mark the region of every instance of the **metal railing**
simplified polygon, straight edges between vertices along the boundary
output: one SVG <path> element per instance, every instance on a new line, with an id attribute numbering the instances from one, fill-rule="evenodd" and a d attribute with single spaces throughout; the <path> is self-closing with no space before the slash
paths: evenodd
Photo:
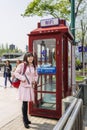
<path id="1" fill-rule="evenodd" d="M 83 91 L 81 86 L 76 96 L 74 97 L 79 98 L 81 98 L 82 91 Z"/>
<path id="2" fill-rule="evenodd" d="M 56 125 L 53 129 L 54 130 L 83 130 L 83 103 L 82 99 L 74 99 L 74 100 L 65 112 Z"/>

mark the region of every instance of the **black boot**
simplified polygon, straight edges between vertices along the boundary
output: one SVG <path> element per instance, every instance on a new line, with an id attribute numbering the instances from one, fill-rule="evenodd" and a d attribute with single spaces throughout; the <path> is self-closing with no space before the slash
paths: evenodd
<path id="1" fill-rule="evenodd" d="M 30 128 L 29 125 L 24 123 L 25 128 Z"/>
<path id="2" fill-rule="evenodd" d="M 25 102 L 23 101 L 22 109 L 23 119 L 24 124 L 25 128 L 29 128 L 29 124 L 28 126 L 29 122 L 27 114 L 27 102 Z"/>
<path id="3" fill-rule="evenodd" d="M 30 122 L 27 118 L 27 123 L 30 124 L 31 124 L 31 120 Z"/>

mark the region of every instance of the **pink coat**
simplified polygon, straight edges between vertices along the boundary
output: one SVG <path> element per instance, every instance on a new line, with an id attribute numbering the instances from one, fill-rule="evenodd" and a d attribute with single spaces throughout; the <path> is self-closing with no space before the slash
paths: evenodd
<path id="1" fill-rule="evenodd" d="M 30 83 L 31 84 L 28 83 L 24 75 L 22 75 L 23 73 L 24 63 L 20 63 L 22 64 L 19 64 L 14 73 L 15 77 L 21 80 L 21 81 L 19 88 L 19 99 L 22 101 L 34 101 L 34 90 L 32 86 L 32 81 L 36 81 L 37 83 L 38 77 L 37 71 L 34 69 L 33 65 L 29 66 L 27 66 L 25 73 L 25 74 L 27 77 Z M 26 82 L 21 82 L 23 81 L 24 81 Z"/>

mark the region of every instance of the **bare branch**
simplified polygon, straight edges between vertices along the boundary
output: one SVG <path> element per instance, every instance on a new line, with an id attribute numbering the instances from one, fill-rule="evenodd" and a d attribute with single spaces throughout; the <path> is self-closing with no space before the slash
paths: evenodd
<path id="1" fill-rule="evenodd" d="M 76 10 L 75 14 L 75 18 L 76 18 L 79 10 L 79 7 L 81 3 L 83 0 L 79 0 Z"/>

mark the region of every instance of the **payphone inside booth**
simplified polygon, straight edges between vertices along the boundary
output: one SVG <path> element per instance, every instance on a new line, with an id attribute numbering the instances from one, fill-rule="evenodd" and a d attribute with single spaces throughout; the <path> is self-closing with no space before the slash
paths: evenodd
<path id="1" fill-rule="evenodd" d="M 67 28 L 66 22 L 65 20 L 61 20 L 57 18 L 55 19 L 51 19 L 43 20 L 38 24 L 38 28 L 34 30 L 28 35 L 29 37 L 29 51 L 32 52 L 33 52 L 37 66 L 38 75 L 38 83 L 34 90 L 35 94 L 35 103 L 31 102 L 29 104 L 29 114 L 38 116 L 54 118 L 60 118 L 61 114 L 62 106 L 61 101 L 62 103 L 62 98 L 66 97 L 68 93 L 72 90 L 71 83 L 72 85 L 71 66 L 71 51 L 72 47 L 71 43 L 73 39 L 68 27 Z"/>

